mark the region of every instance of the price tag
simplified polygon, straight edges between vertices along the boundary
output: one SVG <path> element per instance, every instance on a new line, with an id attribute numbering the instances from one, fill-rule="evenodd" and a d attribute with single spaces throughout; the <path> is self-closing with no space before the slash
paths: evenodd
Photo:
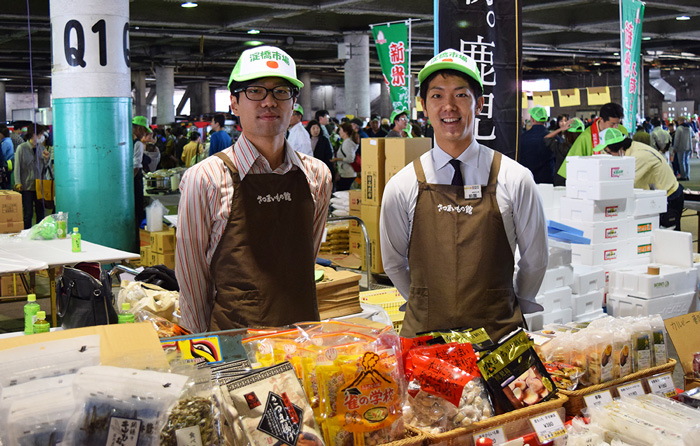
<path id="1" fill-rule="evenodd" d="M 464 198 L 467 199 L 478 199 L 482 197 L 481 190 L 481 186 L 479 185 L 465 185 L 464 188 Z"/>
<path id="2" fill-rule="evenodd" d="M 529 420 L 538 437 L 539 443 L 547 443 L 558 437 L 566 435 L 566 430 L 560 417 L 556 410 L 533 418 Z"/>
<path id="3" fill-rule="evenodd" d="M 507 442 L 502 425 L 497 427 L 486 431 L 479 432 L 473 435 L 473 441 L 475 445 L 479 438 L 488 438 L 492 440 L 494 445 L 499 445 Z"/>
<path id="4" fill-rule="evenodd" d="M 648 380 L 652 393 L 668 397 L 674 397 L 677 393 L 670 373 L 666 373 L 668 374 L 658 375 L 649 379 Z"/>
<path id="5" fill-rule="evenodd" d="M 585 405 L 590 408 L 595 407 L 602 406 L 608 403 L 613 401 L 613 399 L 610 390 L 605 390 L 584 396 Z"/>
<path id="6" fill-rule="evenodd" d="M 641 395 L 645 394 L 641 381 L 636 381 L 634 382 L 623 386 L 619 386 L 617 389 L 621 397 L 629 397 Z"/>

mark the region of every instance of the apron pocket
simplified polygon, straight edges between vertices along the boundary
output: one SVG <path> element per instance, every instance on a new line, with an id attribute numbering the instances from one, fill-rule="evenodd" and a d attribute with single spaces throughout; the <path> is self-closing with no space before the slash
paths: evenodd
<path id="1" fill-rule="evenodd" d="M 255 290 L 243 291 L 238 290 L 221 293 L 217 295 L 216 302 L 213 315 L 220 324 L 225 324 L 228 320 L 234 327 L 247 327 L 260 325 L 262 304 L 259 290 Z"/>
<path id="2" fill-rule="evenodd" d="M 502 288 L 498 289 L 486 289 L 483 301 L 487 303 L 482 309 L 481 316 L 484 320 L 486 326 L 492 327 L 495 332 L 499 333 L 499 337 L 504 335 L 522 325 L 523 319 L 519 310 L 516 306 L 516 298 L 513 288 Z M 492 336 L 494 343 L 499 340 Z"/>
<path id="3" fill-rule="evenodd" d="M 425 327 L 433 326 L 430 323 L 438 321 L 431 321 L 429 298 L 429 291 L 427 287 L 410 286 L 409 295 L 403 327 L 407 329 L 410 336 L 414 336 L 417 331 L 424 331 Z"/>

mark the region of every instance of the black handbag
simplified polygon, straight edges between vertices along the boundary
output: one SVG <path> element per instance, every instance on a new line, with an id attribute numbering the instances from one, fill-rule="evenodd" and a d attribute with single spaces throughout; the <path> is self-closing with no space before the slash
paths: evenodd
<path id="1" fill-rule="evenodd" d="M 62 319 L 62 328 L 67 329 L 88 326 L 115 324 L 119 321 L 114 306 L 114 298 L 111 287 L 111 279 L 108 273 L 102 270 L 98 263 L 83 262 L 71 267 L 64 267 L 62 275 L 56 279 L 57 313 Z"/>

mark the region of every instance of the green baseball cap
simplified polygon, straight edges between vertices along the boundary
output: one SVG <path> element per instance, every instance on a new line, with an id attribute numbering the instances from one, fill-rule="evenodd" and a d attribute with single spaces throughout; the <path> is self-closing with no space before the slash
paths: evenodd
<path id="1" fill-rule="evenodd" d="M 462 53 L 454 49 L 448 49 L 441 52 L 429 60 L 418 75 L 419 83 L 421 83 L 429 76 L 433 73 L 439 70 L 448 70 L 446 69 L 456 70 L 464 73 L 476 81 L 483 90 L 483 83 L 476 62 L 473 58 Z"/>
<path id="2" fill-rule="evenodd" d="M 396 117 L 402 114 L 408 114 L 408 111 L 406 110 L 393 110 L 390 116 L 390 117 L 389 121 L 392 126 Z"/>
<path id="3" fill-rule="evenodd" d="M 571 123 L 568 129 L 566 130 L 569 132 L 576 133 L 580 133 L 584 131 L 585 127 L 585 126 L 582 120 L 578 118 L 571 118 Z"/>
<path id="4" fill-rule="evenodd" d="M 548 118 L 548 115 L 546 110 L 544 107 L 536 106 L 528 110 L 530 116 L 536 121 L 539 122 L 546 122 Z"/>
<path id="5" fill-rule="evenodd" d="M 293 108 L 293 112 L 297 112 L 302 115 L 303 115 L 304 111 L 302 106 L 301 106 L 298 102 L 294 104 Z"/>
<path id="6" fill-rule="evenodd" d="M 261 46 L 249 49 L 243 52 L 238 60 L 231 73 L 227 87 L 229 87 L 233 81 L 242 82 L 267 77 L 280 77 L 288 81 L 298 88 L 302 88 L 304 85 L 301 81 L 297 79 L 296 66 L 294 60 L 284 51 L 279 48 L 271 46 Z"/>
<path id="7" fill-rule="evenodd" d="M 618 129 L 614 128 L 609 128 L 604 130 L 599 133 L 599 137 L 600 141 L 598 145 L 593 148 L 594 153 L 599 153 L 603 151 L 607 146 L 621 142 L 626 138 Z"/>
<path id="8" fill-rule="evenodd" d="M 138 115 L 139 116 L 134 116 L 132 120 L 132 124 L 144 127 L 148 130 L 149 133 L 153 132 L 148 124 L 148 121 L 146 117 Z"/>

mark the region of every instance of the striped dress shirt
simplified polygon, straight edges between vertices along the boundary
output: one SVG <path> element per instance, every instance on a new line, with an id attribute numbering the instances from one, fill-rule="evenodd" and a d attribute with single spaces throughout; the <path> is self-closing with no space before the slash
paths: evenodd
<path id="1" fill-rule="evenodd" d="M 183 325 L 194 332 L 207 332 L 217 290 L 211 277 L 210 264 L 228 221 L 234 193 L 233 181 L 228 169 L 218 157 L 212 156 L 190 168 L 185 173 L 179 186 L 181 195 L 178 212 L 177 239 L 175 262 L 175 270 L 180 289 L 180 307 Z M 268 162 L 245 136 L 241 135 L 236 143 L 221 152 L 231 159 L 239 173 L 241 181 L 249 174 L 273 173 L 282 175 L 295 168 L 301 169 L 306 176 L 315 205 L 314 218 L 314 246 L 316 255 L 320 247 L 332 191 L 332 178 L 326 165 L 318 159 L 296 152 L 285 142 L 285 160 L 274 172 Z"/>

